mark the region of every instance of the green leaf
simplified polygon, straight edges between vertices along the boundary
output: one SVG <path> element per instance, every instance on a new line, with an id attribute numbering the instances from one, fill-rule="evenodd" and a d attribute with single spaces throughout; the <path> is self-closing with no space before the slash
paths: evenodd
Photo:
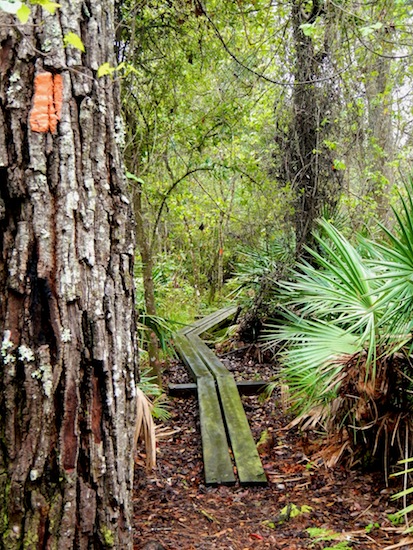
<path id="1" fill-rule="evenodd" d="M 39 5 L 51 14 L 54 15 L 56 9 L 61 7 L 61 5 L 55 2 L 53 2 L 49 0 L 30 0 L 31 4 L 38 5 Z"/>
<path id="2" fill-rule="evenodd" d="M 139 75 L 139 71 L 130 63 L 126 63 L 122 62 L 117 68 L 118 71 L 122 69 L 123 71 L 123 76 L 127 77 L 128 75 L 132 73 L 138 75 Z M 122 67 L 120 66 L 123 65 Z"/>
<path id="3" fill-rule="evenodd" d="M 346 169 L 346 165 L 344 161 L 338 159 L 334 159 L 333 164 L 335 170 L 344 170 Z"/>
<path id="4" fill-rule="evenodd" d="M 316 539 L 316 542 L 336 540 L 340 537 L 340 534 L 333 531 L 329 529 L 319 528 L 314 527 L 310 527 L 306 529 L 307 534 L 308 533 L 311 538 Z"/>
<path id="5" fill-rule="evenodd" d="M 144 184 L 144 182 L 142 179 L 138 177 L 134 174 L 128 171 L 126 171 L 126 177 L 129 179 L 138 183 Z"/>
<path id="6" fill-rule="evenodd" d="M 370 35 L 375 31 L 380 29 L 384 26 L 383 25 L 381 22 L 377 22 L 377 23 L 360 28 L 361 35 L 364 37 L 366 37 Z"/>
<path id="7" fill-rule="evenodd" d="M 300 511 L 301 514 L 308 513 L 310 513 L 311 512 L 313 508 L 311 506 L 307 505 L 302 505 Z"/>
<path id="8" fill-rule="evenodd" d="M 25 24 L 28 20 L 31 12 L 30 8 L 27 5 L 23 4 L 21 6 L 16 13 L 17 18 L 19 19 L 20 23 Z"/>
<path id="9" fill-rule="evenodd" d="M 22 6 L 22 2 L 18 0 L 1 0 L 0 3 L 0 10 L 10 14 L 15 14 L 19 11 Z"/>
<path id="10" fill-rule="evenodd" d="M 281 509 L 280 514 L 280 516 L 284 516 L 288 519 L 289 518 L 294 518 L 298 516 L 306 513 L 310 513 L 312 511 L 312 507 L 307 505 L 300 506 L 296 506 L 294 503 L 288 505 Z"/>
<path id="11" fill-rule="evenodd" d="M 100 78 L 104 76 L 111 75 L 116 71 L 116 68 L 112 67 L 109 63 L 110 62 L 106 62 L 99 66 L 99 67 L 97 71 L 97 77 Z"/>
<path id="12" fill-rule="evenodd" d="M 69 45 L 83 52 L 85 52 L 85 48 L 83 43 L 81 39 L 76 33 L 70 32 L 63 37 L 65 48 Z"/>
<path id="13" fill-rule="evenodd" d="M 401 512 L 397 512 L 394 514 L 388 514 L 387 517 L 391 523 L 395 526 L 402 524 L 404 521 L 403 515 L 404 511 L 403 509 Z"/>
<path id="14" fill-rule="evenodd" d="M 337 144 L 336 142 L 325 139 L 323 141 L 323 145 L 325 145 L 329 150 L 333 150 L 337 149 Z"/>
<path id="15" fill-rule="evenodd" d="M 376 529 L 380 528 L 380 524 L 377 522 L 373 522 L 375 523 L 371 523 L 365 526 L 365 530 L 367 534 L 371 533 L 374 529 Z"/>
<path id="16" fill-rule="evenodd" d="M 313 24 L 307 23 L 303 23 L 305 24 L 300 25 L 300 29 L 302 30 L 304 35 L 310 37 L 314 37 L 314 36 L 316 32 L 316 28 Z"/>

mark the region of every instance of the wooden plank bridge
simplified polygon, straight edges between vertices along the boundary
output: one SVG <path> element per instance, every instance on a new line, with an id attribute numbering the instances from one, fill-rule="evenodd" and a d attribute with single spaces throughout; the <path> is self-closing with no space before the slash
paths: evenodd
<path id="1" fill-rule="evenodd" d="M 236 314 L 238 307 L 229 307 L 220 310 L 179 331 L 175 338 L 176 348 L 196 384 L 199 407 L 205 478 L 206 485 L 235 484 L 236 480 L 230 449 L 235 462 L 237 474 L 241 485 L 265 485 L 267 481 L 243 407 L 238 388 L 233 376 L 199 336 Z"/>

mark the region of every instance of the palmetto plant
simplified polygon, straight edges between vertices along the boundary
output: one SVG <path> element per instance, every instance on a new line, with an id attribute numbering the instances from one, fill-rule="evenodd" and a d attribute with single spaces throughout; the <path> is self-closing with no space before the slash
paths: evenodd
<path id="1" fill-rule="evenodd" d="M 395 212 L 396 224 L 394 233 L 382 227 L 384 240 L 380 243 L 360 239 L 356 247 L 327 221 L 320 221 L 320 233 L 316 235 L 317 250 L 308 250 L 313 263 L 302 262 L 294 271 L 290 280 L 279 284 L 279 290 L 286 302 L 283 322 L 268 327 L 267 336 L 270 342 L 284 342 L 282 381 L 289 388 L 291 403 L 299 421 L 308 426 L 323 425 L 328 436 L 328 444 L 324 449 L 324 457 L 327 464 L 333 465 L 345 455 L 355 461 L 373 457 L 383 457 L 386 470 L 388 458 L 399 458 L 412 451 L 413 431 L 411 416 L 413 409 L 413 360 L 412 356 L 413 291 L 413 184 L 406 185 L 407 198 L 400 197 L 400 210 Z"/>
<path id="2" fill-rule="evenodd" d="M 266 279 L 270 278 L 280 267 L 291 263 L 291 259 L 293 256 L 292 244 L 285 239 L 278 238 L 260 247 L 245 247 L 238 251 L 238 261 L 235 263 L 233 277 L 231 281 L 236 286 L 229 295 L 236 298 L 238 303 L 244 299 L 249 304 L 251 300 L 251 295 L 255 294 Z"/>

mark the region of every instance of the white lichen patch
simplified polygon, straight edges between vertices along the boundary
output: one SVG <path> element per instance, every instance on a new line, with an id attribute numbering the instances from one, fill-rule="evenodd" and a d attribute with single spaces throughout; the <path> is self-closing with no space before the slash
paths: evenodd
<path id="1" fill-rule="evenodd" d="M 50 398 L 52 394 L 53 383 L 52 378 L 52 367 L 50 363 L 40 364 L 40 368 L 42 372 L 42 379 L 43 389 L 45 394 L 47 398 Z"/>
<path id="2" fill-rule="evenodd" d="M 35 360 L 35 356 L 33 352 L 29 347 L 25 345 L 22 345 L 18 348 L 19 358 L 22 362 L 31 362 Z"/>
<path id="3" fill-rule="evenodd" d="M 14 355 L 8 354 L 4 356 L 3 361 L 4 364 L 7 365 L 15 363 L 16 359 Z"/>
<path id="4" fill-rule="evenodd" d="M 45 395 L 48 399 L 52 396 L 53 386 L 53 371 L 52 367 L 50 363 L 50 354 L 49 349 L 47 345 L 40 347 L 38 351 L 37 356 L 39 361 L 38 368 L 31 372 L 31 377 L 38 380 L 41 384 Z"/>
<path id="5" fill-rule="evenodd" d="M 76 189 L 68 193 L 66 197 L 66 206 L 68 214 L 70 214 L 74 211 L 77 211 L 79 204 L 79 194 Z"/>
<path id="6" fill-rule="evenodd" d="M 21 78 L 20 73 L 18 71 L 14 71 L 16 72 L 12 73 L 9 79 L 10 84 L 11 83 L 15 83 L 18 82 Z"/>
<path id="7" fill-rule="evenodd" d="M 114 134 L 115 141 L 119 146 L 122 150 L 125 146 L 125 130 L 123 120 L 121 116 L 117 115 L 115 118 L 114 123 L 114 130 L 115 136 Z"/>
<path id="8" fill-rule="evenodd" d="M 24 288 L 27 269 L 28 256 L 30 237 L 30 230 L 27 222 L 21 220 L 17 225 L 17 234 L 16 234 L 14 247 L 9 264 L 9 287 L 19 292 L 24 292 Z"/>
<path id="9" fill-rule="evenodd" d="M 30 480 L 33 482 L 37 479 L 39 478 L 39 471 L 35 469 L 32 469 L 30 472 Z"/>
<path id="10" fill-rule="evenodd" d="M 119 385 L 119 383 L 121 376 L 120 370 L 116 364 L 113 365 L 112 375 L 114 394 L 114 395 L 116 399 L 120 397 L 121 395 L 121 391 Z"/>
<path id="11" fill-rule="evenodd" d="M 115 383 L 119 381 L 120 377 L 120 372 L 118 367 L 117 364 L 114 364 L 113 367 L 113 379 Z"/>
<path id="12" fill-rule="evenodd" d="M 22 107 L 23 103 L 22 98 L 22 93 L 23 87 L 21 83 L 21 77 L 20 72 L 17 70 L 13 72 L 9 78 L 9 85 L 7 88 L 6 95 L 7 93 L 8 106 L 14 108 L 18 108 Z"/>
<path id="13" fill-rule="evenodd" d="M 61 337 L 62 342 L 65 343 L 71 342 L 72 337 L 70 329 L 66 328 L 62 330 Z"/>
<path id="14" fill-rule="evenodd" d="M 41 46 L 43 52 L 48 53 L 52 50 L 53 45 L 51 40 L 49 39 L 45 39 L 47 40 L 44 40 Z"/>
<path id="15" fill-rule="evenodd" d="M 11 330 L 4 330 L 3 340 L 1 346 L 1 351 L 2 361 L 4 365 L 12 365 L 15 363 L 16 359 L 15 355 L 9 352 L 14 348 L 14 344 L 11 340 Z"/>
<path id="16" fill-rule="evenodd" d="M 3 357 L 7 354 L 9 349 L 13 348 L 13 344 L 11 340 L 11 331 L 9 330 L 5 330 L 4 332 L 3 339 L 1 347 L 1 354 Z"/>

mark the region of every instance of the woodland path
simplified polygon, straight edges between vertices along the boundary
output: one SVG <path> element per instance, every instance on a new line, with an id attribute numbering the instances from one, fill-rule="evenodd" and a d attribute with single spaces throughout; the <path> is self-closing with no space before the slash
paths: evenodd
<path id="1" fill-rule="evenodd" d="M 261 549 L 286 550 L 332 548 L 339 550 L 350 548 L 358 549 L 403 550 L 413 549 L 413 539 L 402 534 L 403 528 L 393 526 L 387 516 L 397 510 L 390 498 L 396 487 L 386 488 L 380 472 L 348 472 L 343 469 L 330 471 L 310 461 L 320 445 L 316 433 L 304 438 L 296 431 L 288 431 L 284 429 L 288 422 L 279 406 L 278 397 L 275 395 L 265 402 L 254 396 L 243 396 L 242 400 L 256 442 L 266 432 L 269 437 L 258 449 L 269 483 L 267 487 L 241 487 L 238 483 L 234 486 L 205 487 L 197 398 L 170 398 L 171 419 L 160 428 L 157 469 L 149 474 L 144 473 L 144 457 L 138 460 L 135 479 L 135 550 L 142 549 L 149 541 L 155 541 L 167 550 L 246 550 Z M 270 366 L 260 361 L 252 347 L 249 353 L 235 351 L 222 359 L 238 380 L 259 377 L 267 380 L 273 372 Z M 173 362 L 164 368 L 165 387 L 169 382 L 180 383 L 190 382 L 183 365 Z M 309 506 L 308 511 L 294 518 L 284 519 L 282 509 L 292 509 L 293 505 L 299 508 Z"/>
<path id="2" fill-rule="evenodd" d="M 236 306 L 219 310 L 199 320 L 190 326 L 179 331 L 175 338 L 175 346 L 190 375 L 196 383 L 202 442 L 205 482 L 206 486 L 227 485 L 234 485 L 237 477 L 242 486 L 266 485 L 267 481 L 248 422 L 237 386 L 233 375 L 200 337 L 214 327 L 234 317 L 239 312 Z"/>

